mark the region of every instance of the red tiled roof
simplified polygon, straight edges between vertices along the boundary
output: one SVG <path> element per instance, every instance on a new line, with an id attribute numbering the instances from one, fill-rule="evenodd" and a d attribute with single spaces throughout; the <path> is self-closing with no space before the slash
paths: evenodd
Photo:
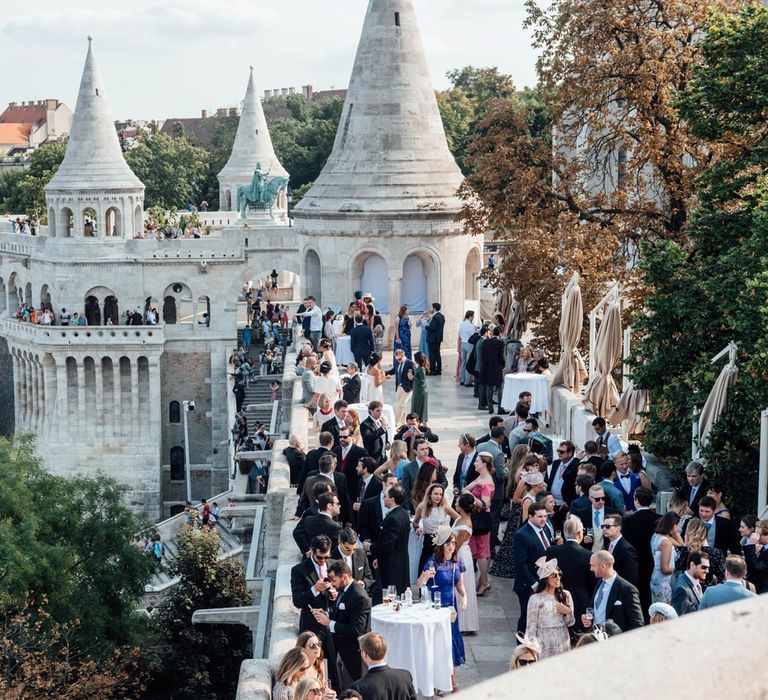
<path id="1" fill-rule="evenodd" d="M 28 145 L 28 139 L 32 126 L 31 124 L 9 123 L 0 123 L 0 144 L 9 145 Z"/>
<path id="2" fill-rule="evenodd" d="M 34 124 L 46 120 L 47 110 L 45 105 L 28 105 L 22 106 L 18 105 L 14 106 L 8 106 L 0 115 L 0 123 Z"/>

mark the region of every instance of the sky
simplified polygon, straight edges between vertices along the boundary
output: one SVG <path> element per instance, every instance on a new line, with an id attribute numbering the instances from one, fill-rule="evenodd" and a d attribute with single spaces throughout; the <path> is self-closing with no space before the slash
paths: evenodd
<path id="1" fill-rule="evenodd" d="M 58 97 L 73 109 L 90 34 L 114 118 L 156 119 L 199 116 L 200 110 L 239 105 L 244 93 L 251 64 L 260 90 L 312 84 L 315 90 L 347 87 L 367 4 L 367 0 L 290 0 L 280 3 L 261 0 L 133 0 L 117 3 L 111 0 L 36 0 L 30 7 L 23 2 L 7 3 L 0 19 L 0 112 L 7 103 Z M 528 32 L 523 29 L 524 0 L 414 0 L 433 82 L 438 90 L 447 87 L 446 70 L 467 65 L 494 66 L 511 75 L 517 87 L 535 84 L 535 57 Z"/>

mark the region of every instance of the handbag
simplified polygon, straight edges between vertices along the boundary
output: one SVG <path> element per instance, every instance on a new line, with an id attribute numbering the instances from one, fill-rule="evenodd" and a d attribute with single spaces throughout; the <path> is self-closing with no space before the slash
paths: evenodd
<path id="1" fill-rule="evenodd" d="M 482 536 L 490 533 L 492 529 L 492 518 L 490 512 L 485 509 L 485 504 L 483 504 L 483 510 L 471 514 L 471 519 L 473 531 L 473 536 Z"/>
<path id="2" fill-rule="evenodd" d="M 457 620 L 458 614 L 455 604 L 455 590 L 456 592 L 455 583 L 455 569 L 456 565 L 453 561 L 452 568 L 452 577 L 451 582 L 452 586 L 451 593 L 450 618 L 452 624 Z"/>

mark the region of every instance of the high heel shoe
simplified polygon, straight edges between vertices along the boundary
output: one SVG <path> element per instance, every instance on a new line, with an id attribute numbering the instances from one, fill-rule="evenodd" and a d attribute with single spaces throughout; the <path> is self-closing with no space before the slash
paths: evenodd
<path id="1" fill-rule="evenodd" d="M 485 595 L 485 593 L 491 589 L 491 584 L 489 583 L 484 586 L 477 589 L 476 596 L 481 597 Z"/>

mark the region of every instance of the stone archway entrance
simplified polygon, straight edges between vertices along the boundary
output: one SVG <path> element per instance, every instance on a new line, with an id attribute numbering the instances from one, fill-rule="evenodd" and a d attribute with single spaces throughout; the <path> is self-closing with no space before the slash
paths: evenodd
<path id="1" fill-rule="evenodd" d="M 389 268 L 387 262 L 382 256 L 375 253 L 371 253 L 366 255 L 362 261 L 362 268 L 358 277 L 354 279 L 359 279 L 358 290 L 364 293 L 371 293 L 375 298 L 375 307 L 378 312 L 388 313 L 392 310 L 389 297 Z"/>

